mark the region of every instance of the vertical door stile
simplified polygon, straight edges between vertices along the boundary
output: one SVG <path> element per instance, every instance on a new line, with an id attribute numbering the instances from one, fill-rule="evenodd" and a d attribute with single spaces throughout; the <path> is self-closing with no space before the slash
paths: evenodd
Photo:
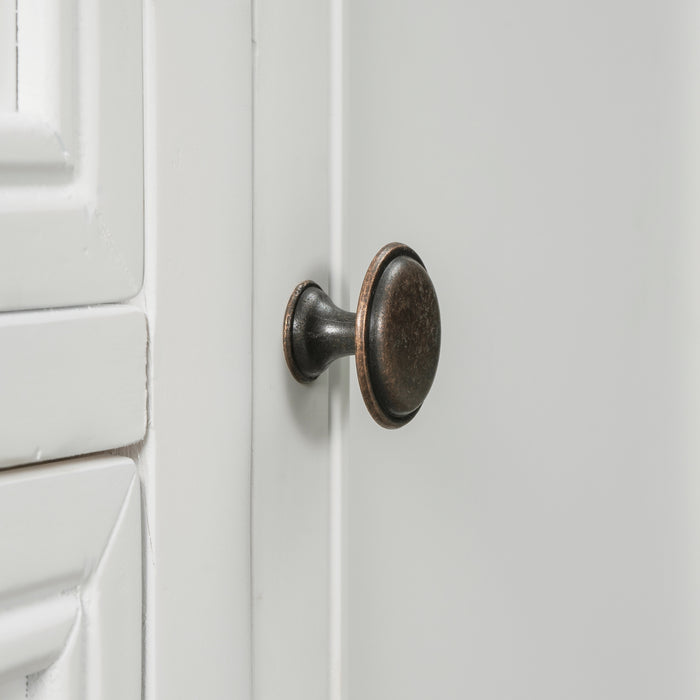
<path id="1" fill-rule="evenodd" d="M 329 0 L 303 0 L 294 4 L 277 0 L 258 0 L 255 5 L 254 72 L 254 243 L 253 482 L 252 487 L 254 692 L 256 700 L 328 700 L 329 626 L 329 381 L 326 375 L 310 385 L 298 385 L 289 374 L 282 353 L 282 323 L 286 300 L 299 279 L 306 278 L 327 286 L 329 279 L 330 235 L 329 147 L 330 143 Z"/>

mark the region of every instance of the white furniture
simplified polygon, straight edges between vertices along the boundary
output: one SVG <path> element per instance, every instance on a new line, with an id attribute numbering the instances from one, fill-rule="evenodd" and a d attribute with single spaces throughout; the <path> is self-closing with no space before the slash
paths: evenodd
<path id="1" fill-rule="evenodd" d="M 21 0 L 0 6 L 0 466 L 0 696 L 50 698 L 337 700 L 456 698 L 536 700 L 614 698 L 694 700 L 700 695 L 697 489 L 700 338 L 698 334 L 698 145 L 700 62 L 693 2 L 629 2 L 309 0 L 234 0 L 204 4 L 93 0 Z M 351 308 L 372 253 L 393 239 L 415 247 L 427 265 L 441 304 L 443 344 L 435 385 L 416 419 L 399 431 L 383 431 L 366 413 L 348 360 L 307 387 L 293 382 L 281 352 L 284 305 L 299 279 L 315 279 L 342 308 Z"/>

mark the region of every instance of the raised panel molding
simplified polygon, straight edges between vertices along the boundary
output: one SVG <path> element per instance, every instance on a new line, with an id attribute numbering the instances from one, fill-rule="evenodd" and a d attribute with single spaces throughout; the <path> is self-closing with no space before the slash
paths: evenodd
<path id="1" fill-rule="evenodd" d="M 7 563 L 0 578 L 0 696 L 5 700 L 32 698 L 36 700 L 137 700 L 141 693 L 141 539 L 139 483 L 132 460 L 121 457 L 100 457 L 72 460 L 44 467 L 24 468 L 0 474 L 0 560 Z"/>
<path id="2" fill-rule="evenodd" d="M 142 285 L 143 264 L 142 8 L 140 0 L 17 0 L 17 110 L 0 109 L 0 310 L 70 306 L 119 301 L 135 295 Z"/>
<path id="3" fill-rule="evenodd" d="M 37 462 L 114 448 L 136 442 L 143 437 L 146 424 L 146 318 L 140 310 L 129 306 L 110 305 L 93 308 L 24 312 L 0 315 L 0 467 Z"/>

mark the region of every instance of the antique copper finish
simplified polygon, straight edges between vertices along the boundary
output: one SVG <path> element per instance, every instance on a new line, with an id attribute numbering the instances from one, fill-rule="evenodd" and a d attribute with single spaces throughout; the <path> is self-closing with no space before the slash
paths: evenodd
<path id="1" fill-rule="evenodd" d="M 285 314 L 283 337 L 284 351 L 288 367 L 297 381 L 307 383 L 317 378 L 334 360 L 347 355 L 352 355 L 355 350 L 355 315 L 338 308 L 318 285 L 311 281 L 304 281 L 297 286 L 289 300 Z"/>
<path id="2" fill-rule="evenodd" d="M 375 255 L 365 276 L 359 298 L 356 315 L 339 309 L 315 282 L 305 281 L 296 287 L 289 300 L 284 318 L 283 339 L 285 359 L 292 374 L 300 383 L 312 382 L 337 358 L 355 353 L 358 379 L 365 404 L 376 422 L 386 428 L 397 428 L 409 422 L 417 413 L 431 387 L 437 367 L 440 345 L 440 316 L 436 293 L 422 261 L 412 249 L 402 244 L 393 243 L 385 246 Z"/>
<path id="3" fill-rule="evenodd" d="M 285 312 L 283 330 L 283 345 L 285 360 L 290 371 L 296 380 L 301 383 L 308 383 L 314 380 L 316 376 L 305 375 L 294 360 L 293 343 L 293 332 L 295 311 L 298 302 L 302 295 L 307 289 L 314 288 L 321 289 L 318 284 L 310 280 L 306 280 L 297 285 L 289 299 Z"/>

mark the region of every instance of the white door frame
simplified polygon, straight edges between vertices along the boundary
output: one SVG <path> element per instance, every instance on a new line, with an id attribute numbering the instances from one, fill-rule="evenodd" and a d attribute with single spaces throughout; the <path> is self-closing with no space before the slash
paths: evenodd
<path id="1" fill-rule="evenodd" d="M 146 440 L 135 451 L 144 489 L 144 566 L 145 584 L 144 697 L 148 699 L 250 697 L 250 503 L 252 230 L 251 193 L 251 0 L 205 3 L 160 3 L 144 0 L 145 205 L 146 257 L 144 290 L 139 300 L 149 319 L 149 423 Z"/>

